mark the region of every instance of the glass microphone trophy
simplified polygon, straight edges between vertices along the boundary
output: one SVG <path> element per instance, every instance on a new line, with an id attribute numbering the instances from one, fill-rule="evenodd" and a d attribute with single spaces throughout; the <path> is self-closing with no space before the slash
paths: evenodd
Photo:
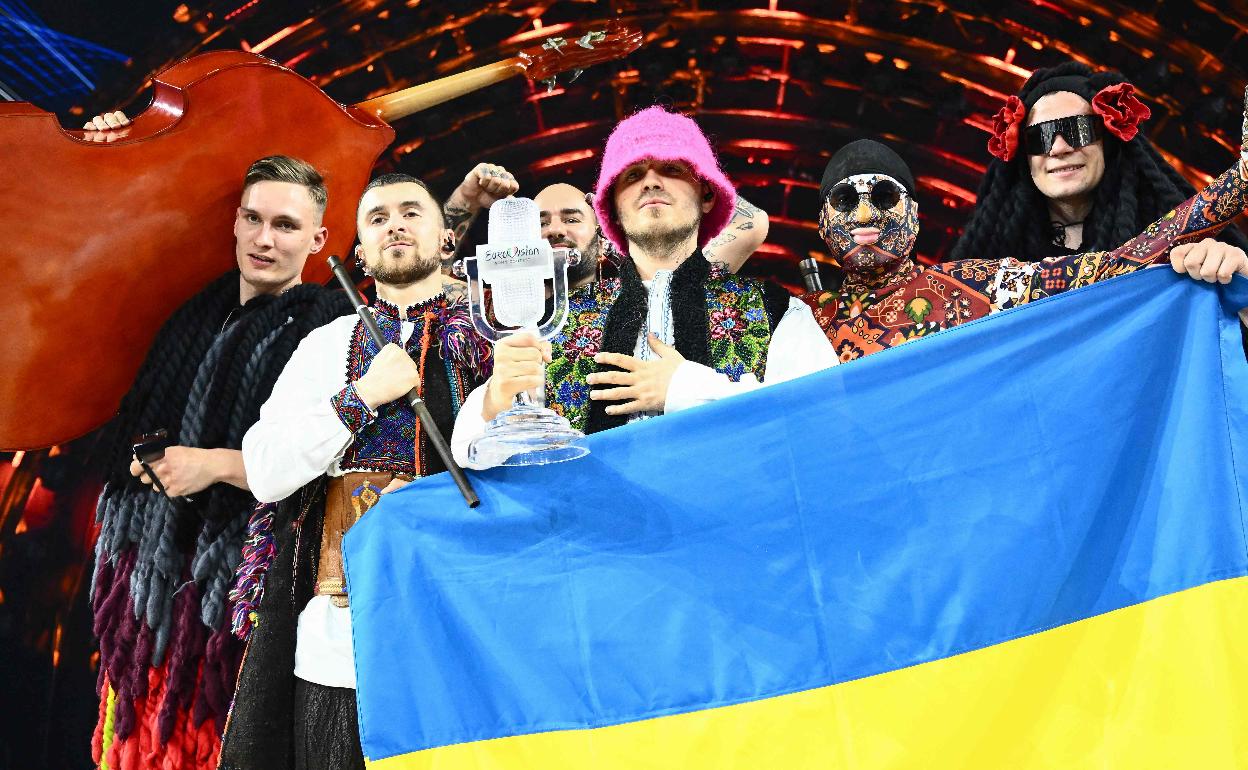
<path id="1" fill-rule="evenodd" d="M 504 198 L 493 203 L 489 210 L 487 243 L 477 246 L 475 256 L 464 259 L 464 272 L 467 279 L 471 319 L 477 332 L 493 343 L 512 333 L 528 332 L 545 341 L 553 338 L 562 328 L 568 316 L 567 266 L 579 259 L 579 253 L 566 248 L 553 248 L 541 235 L 540 215 L 537 204 L 529 198 Z M 578 443 L 583 437 L 566 419 L 531 399 L 528 393 L 518 393 L 512 406 L 489 422 L 484 433 L 469 445 L 469 458 L 472 464 L 518 466 L 545 464 L 580 458 L 590 451 Z M 487 285 L 491 288 L 488 312 L 485 291 Z M 547 300 L 547 281 L 552 281 L 549 306 Z M 538 387 L 540 400 L 545 388 Z"/>

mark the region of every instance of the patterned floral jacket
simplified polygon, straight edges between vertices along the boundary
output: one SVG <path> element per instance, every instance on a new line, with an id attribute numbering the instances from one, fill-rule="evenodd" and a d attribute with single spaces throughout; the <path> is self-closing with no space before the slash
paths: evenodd
<path id="1" fill-rule="evenodd" d="M 416 325 L 405 346 L 421 372 L 420 395 L 428 404 L 442 434 L 449 437 L 455 417 L 469 391 L 486 380 L 492 369 L 492 347 L 474 331 L 465 300 L 449 302 L 443 294 L 402 310 L 380 298 L 374 305 L 374 314 L 383 336 L 389 342 L 399 343 L 403 319 Z M 366 372 L 378 349 L 359 320 L 353 330 L 346 363 L 346 387 L 331 400 L 343 423 L 356 435 L 339 464 L 342 470 L 386 471 L 421 477 L 446 470 L 411 408 L 403 398 L 381 406 L 373 417 L 355 391 L 354 383 Z"/>
<path id="2" fill-rule="evenodd" d="M 1166 260 L 1172 247 L 1215 235 L 1248 205 L 1248 183 L 1237 165 L 1124 245 L 1112 251 L 1057 257 L 1034 263 L 1009 258 L 965 260 L 925 267 L 908 260 L 892 273 L 873 282 L 850 275 L 839 292 L 814 292 L 804 295 L 842 363 L 1006 309 L 1134 271 Z"/>
<path id="3" fill-rule="evenodd" d="M 762 380 L 771 336 L 788 306 L 790 295 L 779 285 L 725 273 L 711 266 L 699 252 L 685 260 L 673 274 L 670 297 L 675 331 L 675 347 L 686 359 L 704 364 L 738 381 L 748 371 Z M 631 260 L 622 263 L 619 278 L 606 279 L 577 290 L 570 297 L 569 317 L 561 332 L 552 339 L 552 362 L 548 365 L 546 383 L 547 405 L 580 430 L 594 432 L 622 424 L 626 418 L 607 416 L 600 403 L 590 401 L 586 376 L 599 369 L 593 358 L 600 351 L 633 354 L 646 310 L 646 291 Z"/>

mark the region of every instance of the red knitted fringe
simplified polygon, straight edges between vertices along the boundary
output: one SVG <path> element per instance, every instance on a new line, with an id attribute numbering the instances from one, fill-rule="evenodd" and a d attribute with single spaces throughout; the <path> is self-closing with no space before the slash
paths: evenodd
<path id="1" fill-rule="evenodd" d="M 159 724 L 160 706 L 167 688 L 166 665 L 159 668 L 148 667 L 147 694 L 134 700 L 135 727 L 125 740 L 114 737 L 106 757 L 102 757 L 103 728 L 107 715 L 108 680 L 104 679 L 99 716 L 92 743 L 93 759 L 97 764 L 104 758 L 111 770 L 215 770 L 219 756 L 221 739 L 215 719 L 205 719 L 199 726 L 195 726 L 191 709 L 183 709 L 176 714 L 174 728 L 167 744 L 161 745 Z"/>

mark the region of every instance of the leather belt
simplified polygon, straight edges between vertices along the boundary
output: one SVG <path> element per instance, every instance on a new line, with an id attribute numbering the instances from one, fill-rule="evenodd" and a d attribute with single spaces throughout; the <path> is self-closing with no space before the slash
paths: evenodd
<path id="1" fill-rule="evenodd" d="M 329 478 L 326 493 L 324 522 L 318 563 L 316 595 L 329 595 L 334 605 L 340 607 L 348 607 L 342 556 L 342 541 L 345 534 L 364 514 L 379 501 L 382 491 L 397 475 L 391 472 L 352 472 Z"/>

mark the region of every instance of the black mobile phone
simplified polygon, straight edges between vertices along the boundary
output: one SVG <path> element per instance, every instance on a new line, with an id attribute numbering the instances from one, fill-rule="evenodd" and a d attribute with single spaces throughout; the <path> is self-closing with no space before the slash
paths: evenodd
<path id="1" fill-rule="evenodd" d="M 135 438 L 132 445 L 133 451 L 141 467 L 161 494 L 166 494 L 166 489 L 151 467 L 151 463 L 163 458 L 165 449 L 173 445 L 173 441 L 169 438 L 167 430 L 162 428 L 155 431 L 143 434 Z"/>
<path id="2" fill-rule="evenodd" d="M 175 442 L 169 438 L 167 430 L 162 428 L 155 431 L 143 434 L 135 438 L 132 446 L 134 454 L 143 465 L 163 458 L 164 451 Z"/>

